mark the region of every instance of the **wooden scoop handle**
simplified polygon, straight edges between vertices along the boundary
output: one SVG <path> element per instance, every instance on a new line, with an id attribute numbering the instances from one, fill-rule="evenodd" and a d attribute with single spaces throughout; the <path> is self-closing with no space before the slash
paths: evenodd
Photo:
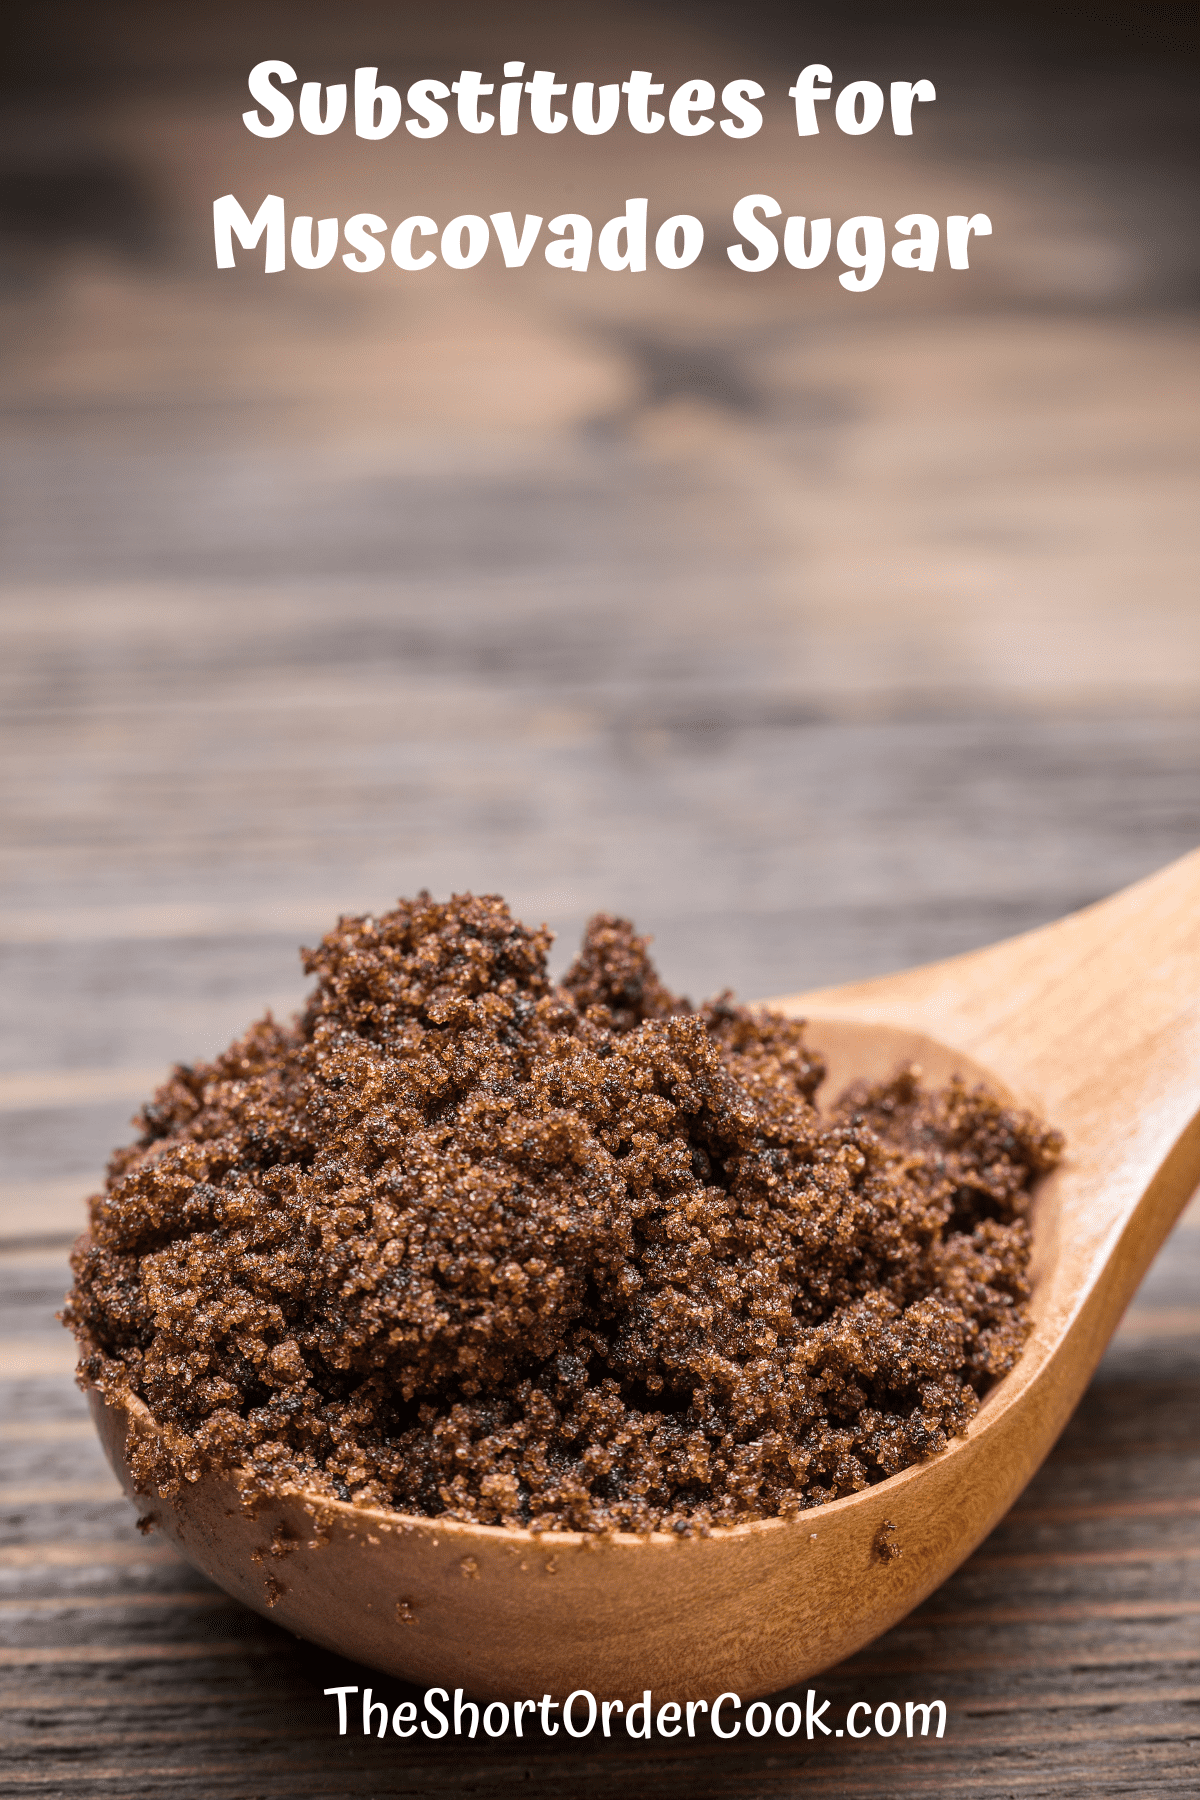
<path id="1" fill-rule="evenodd" d="M 1069 1186 L 1086 1204 L 1087 1237 L 1103 1239 L 1142 1209 L 1160 1241 L 1200 1178 L 1200 850 L 1146 879 L 1060 921 L 970 954 L 871 981 L 789 997 L 787 1008 L 820 1018 L 888 1023 L 925 1033 L 991 1070 L 1011 1091 L 1065 1133 L 1076 1177 Z"/>

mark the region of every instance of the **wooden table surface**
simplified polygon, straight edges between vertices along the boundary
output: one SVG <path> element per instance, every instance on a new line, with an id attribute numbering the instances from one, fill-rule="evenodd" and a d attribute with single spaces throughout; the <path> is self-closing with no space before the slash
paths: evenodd
<path id="1" fill-rule="evenodd" d="M 0 495 L 5 865 L 0 900 L 0 1284 L 0 1793 L 44 1796 L 549 1794 L 1196 1795 L 1200 1654 L 1200 1217 L 1194 1208 L 1169 1239 L 1056 1451 L 991 1539 L 909 1621 L 813 1685 L 834 1703 L 945 1699 L 943 1740 L 437 1743 L 339 1737 L 328 1685 L 371 1684 L 394 1705 L 404 1691 L 295 1640 L 227 1600 L 136 1525 L 99 1453 L 55 1315 L 85 1197 L 133 1109 L 173 1059 L 212 1054 L 264 1006 L 288 1012 L 304 991 L 295 952 L 336 918 L 417 888 L 497 890 L 559 932 L 558 968 L 591 910 L 622 909 L 655 936 L 665 978 L 686 991 L 784 992 L 945 955 L 1036 924 L 1104 894 L 1200 843 L 1200 610 L 1196 603 L 1194 240 L 1184 238 L 1186 80 L 1144 41 L 1131 79 L 1119 30 L 1071 83 L 1015 29 L 917 40 L 940 89 L 937 116 L 901 165 L 892 144 L 820 142 L 798 172 L 794 139 L 770 130 L 740 164 L 705 146 L 615 141 L 564 167 L 523 137 L 491 163 L 472 146 L 410 170 L 364 162 L 352 139 L 250 144 L 238 124 L 246 66 L 267 49 L 232 5 L 193 17 L 130 3 L 115 34 L 103 8 L 66 8 L 53 43 L 29 13 L 13 135 L 0 140 Z M 893 275 L 862 305 L 786 271 L 752 283 L 712 264 L 638 287 L 489 272 L 416 283 L 210 271 L 204 216 L 213 194 L 274 183 L 308 210 L 455 211 L 568 203 L 600 219 L 643 190 L 722 229 L 729 197 L 758 188 L 810 212 L 987 206 L 998 232 L 969 280 L 940 271 L 917 291 Z M 527 9 L 546 60 L 606 79 L 613 43 L 636 43 L 639 66 L 784 75 L 775 11 L 694 9 L 682 49 L 678 12 L 608 6 L 588 26 Z M 419 24 L 371 1 L 348 24 L 295 8 L 296 58 L 459 65 L 513 53 L 514 10 L 461 8 Z M 841 31 L 838 67 L 872 68 L 863 39 Z"/>

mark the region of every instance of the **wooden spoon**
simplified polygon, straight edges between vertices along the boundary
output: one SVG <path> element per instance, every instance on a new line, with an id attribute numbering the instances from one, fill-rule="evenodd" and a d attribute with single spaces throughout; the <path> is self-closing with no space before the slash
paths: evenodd
<path id="1" fill-rule="evenodd" d="M 1065 1132 L 1068 1155 L 1035 1197 L 1033 1332 L 1017 1367 L 990 1392 L 966 1434 L 934 1459 L 791 1521 L 759 1521 L 699 1538 L 548 1535 L 390 1514 L 295 1494 L 244 1514 L 231 1480 L 206 1474 L 173 1501 L 154 1499 L 150 1511 L 188 1559 L 238 1599 L 318 1643 L 396 1676 L 492 1699 L 562 1697 L 578 1687 L 604 1698 L 712 1699 L 727 1688 L 745 1699 L 775 1691 L 842 1659 L 898 1621 L 957 1567 L 1011 1505 L 1060 1433 L 1151 1259 L 1200 1176 L 1200 851 L 1106 901 L 1037 931 L 940 964 L 771 1003 L 811 1022 L 810 1040 L 829 1056 L 832 1093 L 855 1076 L 880 1076 L 913 1059 L 935 1083 L 958 1071 L 1007 1093 Z M 143 1405 L 110 1408 L 94 1393 L 90 1402 L 109 1458 L 128 1491 L 127 1436 L 158 1429 Z"/>

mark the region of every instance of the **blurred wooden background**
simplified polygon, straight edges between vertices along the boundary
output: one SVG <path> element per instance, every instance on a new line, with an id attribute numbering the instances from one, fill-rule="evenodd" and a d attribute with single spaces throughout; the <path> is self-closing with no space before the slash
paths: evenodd
<path id="1" fill-rule="evenodd" d="M 266 1004 L 286 1013 L 303 992 L 295 950 L 336 918 L 420 887 L 495 889 L 558 931 L 560 965 L 592 909 L 623 909 L 654 935 L 666 979 L 688 991 L 780 992 L 941 956 L 1038 923 L 1131 881 L 1200 841 L 1200 618 L 1196 598 L 1196 253 L 1184 9 L 992 18 L 751 7 L 445 8 L 436 20 L 371 2 L 342 17 L 314 7 L 19 8 L 0 135 L 0 489 L 5 874 L 0 888 L 4 1516 L 1 1792 L 381 1793 L 594 1791 L 1070 1794 L 1195 1792 L 1200 1231 L 1185 1222 L 1166 1248 L 1065 1440 L 1012 1519 L 915 1619 L 821 1685 L 823 1693 L 948 1699 L 945 1744 L 828 1751 L 779 1744 L 686 1751 L 405 1753 L 335 1738 L 318 1693 L 337 1666 L 231 1606 L 133 1528 L 92 1444 L 54 1313 L 83 1202 L 133 1107 L 173 1059 L 213 1053 Z M 251 139 L 240 125 L 248 67 L 284 55 L 305 79 L 342 80 L 362 61 L 397 83 L 522 56 L 569 79 L 758 77 L 776 100 L 760 139 L 463 140 Z M 599 224 L 634 194 L 705 219 L 709 249 L 688 273 L 575 278 L 536 266 L 412 277 L 211 269 L 210 202 L 230 189 L 252 210 L 270 189 L 293 214 L 583 210 Z M 966 274 L 886 275 L 869 296 L 846 296 L 833 270 L 737 275 L 723 257 L 733 199 L 756 190 L 808 216 L 987 210 L 996 226 Z M 796 140 L 784 94 L 799 65 L 821 58 L 845 80 L 933 77 L 939 91 L 912 138 Z"/>

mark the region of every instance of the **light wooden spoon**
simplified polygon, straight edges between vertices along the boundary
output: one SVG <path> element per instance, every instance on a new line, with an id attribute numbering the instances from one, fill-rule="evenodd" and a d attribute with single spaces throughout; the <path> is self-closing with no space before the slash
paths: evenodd
<path id="1" fill-rule="evenodd" d="M 1067 1136 L 1067 1156 L 1035 1198 L 1034 1329 L 1018 1366 L 990 1393 L 966 1434 L 935 1459 L 791 1521 L 762 1521 L 692 1539 L 548 1535 L 414 1518 L 292 1495 L 245 1516 L 231 1480 L 205 1475 L 173 1502 L 155 1498 L 148 1509 L 186 1556 L 227 1591 L 305 1637 L 396 1676 L 496 1699 L 589 1690 L 598 1697 L 708 1698 L 728 1689 L 747 1699 L 777 1690 L 842 1659 L 898 1621 L 958 1566 L 1014 1501 L 1059 1434 L 1148 1264 L 1200 1176 L 1200 851 L 1106 901 L 1037 931 L 940 964 L 772 1003 L 811 1022 L 810 1040 L 829 1056 L 831 1093 L 855 1076 L 879 1076 L 912 1059 L 937 1083 L 959 1070 L 1029 1105 Z M 145 1407 L 109 1408 L 93 1393 L 92 1406 L 109 1459 L 130 1492 L 126 1434 L 157 1431 Z"/>

